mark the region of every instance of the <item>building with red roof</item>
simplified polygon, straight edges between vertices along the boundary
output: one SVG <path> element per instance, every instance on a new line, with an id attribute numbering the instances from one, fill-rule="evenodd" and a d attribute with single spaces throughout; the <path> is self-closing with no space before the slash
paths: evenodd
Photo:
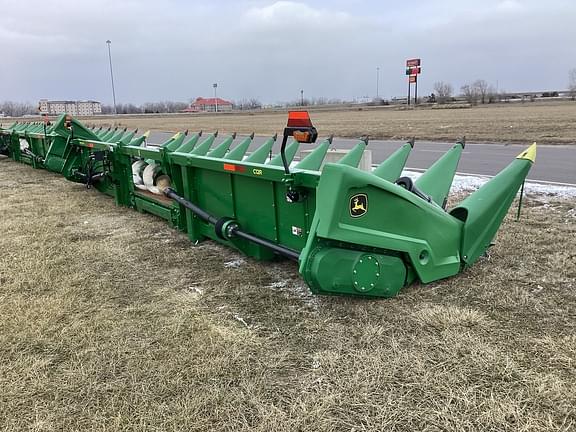
<path id="1" fill-rule="evenodd" d="M 231 111 L 233 107 L 232 102 L 219 98 L 205 98 L 199 97 L 186 109 L 182 111 L 187 112 L 214 112 Z"/>

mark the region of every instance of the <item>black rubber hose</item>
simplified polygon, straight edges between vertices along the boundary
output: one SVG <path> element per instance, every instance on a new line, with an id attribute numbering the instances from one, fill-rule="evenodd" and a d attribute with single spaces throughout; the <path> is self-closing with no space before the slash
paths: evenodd
<path id="1" fill-rule="evenodd" d="M 245 232 L 236 227 L 231 230 L 230 235 L 238 237 L 254 243 L 268 248 L 283 256 L 292 260 L 298 261 L 299 257 L 299 253 L 290 249 L 280 246 L 276 244 L 260 238 L 251 234 Z"/>
<path id="2" fill-rule="evenodd" d="M 428 202 L 432 202 L 432 198 L 423 192 L 418 189 L 415 185 L 413 181 L 410 177 L 400 177 L 395 183 L 413 193 L 422 199 Z"/>
<path id="3" fill-rule="evenodd" d="M 281 157 L 284 169 L 286 174 L 290 174 L 289 165 L 286 156 L 285 152 L 288 135 L 285 133 L 282 140 L 280 152 L 281 153 Z"/>
<path id="4" fill-rule="evenodd" d="M 284 247 L 241 230 L 235 223 L 226 234 L 232 237 L 238 237 L 259 245 L 269 248 L 280 255 L 293 260 L 298 261 L 299 257 L 299 253 L 293 250 Z M 168 197 L 173 199 L 186 208 L 190 210 L 202 220 L 216 226 L 216 225 L 224 219 L 219 219 L 182 197 L 175 193 L 173 189 L 169 188 L 166 188 L 163 193 Z"/>
<path id="5" fill-rule="evenodd" d="M 169 188 L 164 189 L 164 194 L 168 197 L 173 199 L 186 208 L 190 210 L 200 218 L 204 221 L 214 225 L 220 220 L 199 207 L 175 193 L 173 189 Z"/>

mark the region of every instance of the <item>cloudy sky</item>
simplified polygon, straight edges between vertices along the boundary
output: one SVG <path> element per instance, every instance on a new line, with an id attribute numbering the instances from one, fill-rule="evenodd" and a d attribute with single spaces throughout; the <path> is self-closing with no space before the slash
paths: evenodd
<path id="1" fill-rule="evenodd" d="M 429 93 L 435 81 L 448 81 L 456 88 L 479 77 L 507 91 L 552 90 L 567 88 L 568 69 L 576 67 L 576 0 L 281 0 L 58 0 L 0 0 L 0 99 L 35 102 L 39 99 L 94 99 L 109 103 L 111 96 L 106 40 L 112 40 L 112 53 L 118 101 L 138 103 L 160 100 L 187 101 L 197 96 L 211 96 L 213 82 L 218 82 L 218 95 L 228 99 L 257 98 L 267 103 L 297 99 L 302 88 L 306 97 L 351 98 L 376 95 L 376 67 L 380 68 L 380 97 L 403 96 L 407 89 L 403 63 L 409 57 L 421 57 L 423 72 L 419 82 L 420 94 Z"/>

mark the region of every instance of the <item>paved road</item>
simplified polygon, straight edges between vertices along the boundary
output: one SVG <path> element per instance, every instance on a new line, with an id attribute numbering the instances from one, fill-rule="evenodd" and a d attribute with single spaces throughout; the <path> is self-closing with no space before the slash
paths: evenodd
<path id="1" fill-rule="evenodd" d="M 576 147 L 559 145 L 539 145 L 536 163 L 529 175 L 530 180 L 543 181 L 576 185 Z M 460 161 L 458 171 L 462 173 L 485 175 L 495 175 L 516 157 L 527 145 L 486 144 L 471 144 L 466 145 Z M 407 163 L 407 168 L 418 169 L 426 169 L 454 144 L 446 143 L 417 141 L 415 147 L 411 153 Z M 380 162 L 402 145 L 402 141 L 374 140 L 369 143 L 368 149 L 372 150 L 372 161 L 375 165 Z M 335 138 L 332 147 L 340 149 L 348 149 L 354 146 L 359 140 Z M 153 132 L 149 138 L 149 143 L 161 143 L 169 138 L 173 134 L 166 132 Z M 256 136 L 249 151 L 253 150 L 263 143 L 266 137 Z M 273 151 L 279 153 L 280 140 L 278 140 Z M 313 145 L 303 145 L 301 149 L 313 148 Z M 218 137 L 216 144 L 223 138 Z M 239 136 L 236 142 L 243 138 Z"/>

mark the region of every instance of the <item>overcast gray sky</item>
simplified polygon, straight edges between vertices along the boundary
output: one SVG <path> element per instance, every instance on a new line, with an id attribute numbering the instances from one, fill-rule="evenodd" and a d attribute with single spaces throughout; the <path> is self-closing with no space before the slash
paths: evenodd
<path id="1" fill-rule="evenodd" d="M 106 41 L 112 39 L 112 52 L 118 101 L 139 103 L 161 100 L 189 100 L 198 96 L 212 96 L 212 83 L 218 82 L 218 96 L 234 100 L 253 97 L 267 103 L 297 99 L 302 88 L 306 97 L 350 98 L 376 95 L 376 68 L 380 66 L 380 95 L 384 97 L 401 96 L 406 92 L 405 59 L 421 56 L 423 70 L 419 83 L 420 94 L 430 93 L 436 80 L 451 82 L 455 89 L 479 77 L 507 91 L 554 90 L 567 88 L 568 70 L 576 66 L 576 1 L 572 0 L 346 0 L 265 1 L 261 0 L 139 0 L 0 0 L 0 99 L 35 102 L 40 98 L 59 99 L 96 99 L 109 104 L 111 98 Z"/>

